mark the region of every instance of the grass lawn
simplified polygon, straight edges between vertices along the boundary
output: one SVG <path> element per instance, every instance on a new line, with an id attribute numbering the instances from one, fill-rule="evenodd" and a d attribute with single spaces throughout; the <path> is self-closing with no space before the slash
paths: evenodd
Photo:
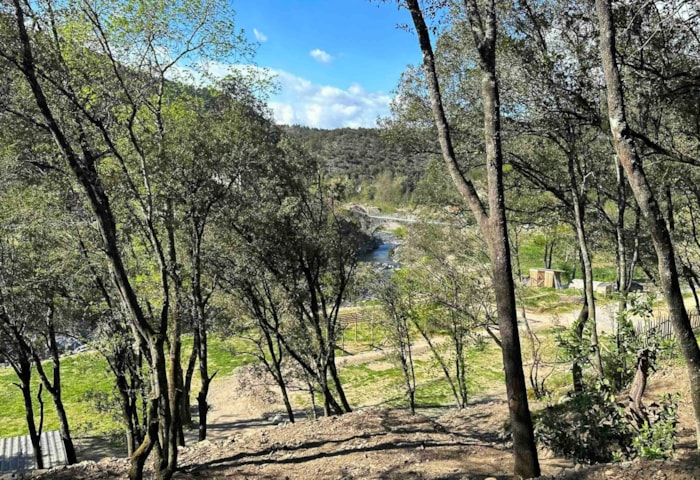
<path id="1" fill-rule="evenodd" d="M 396 362 L 384 358 L 380 360 L 346 367 L 341 370 L 340 375 L 350 402 L 359 405 L 368 405 L 385 404 L 395 406 L 406 406 L 404 379 L 401 368 Z M 467 353 L 467 385 L 469 396 L 503 385 L 504 379 L 500 349 L 492 342 L 488 342 L 484 348 L 470 348 Z M 416 402 L 419 407 L 454 405 L 455 401 L 451 389 L 438 364 L 427 353 L 414 361 L 416 380 Z"/>
<path id="2" fill-rule="evenodd" d="M 93 352 L 88 352 L 62 358 L 63 398 L 73 434 L 77 436 L 88 433 L 92 435 L 104 435 L 120 427 L 111 414 L 99 411 L 93 401 L 87 398 L 90 393 L 112 394 L 114 387 L 112 376 L 107 363 L 101 355 Z M 0 438 L 27 434 L 23 400 L 20 390 L 12 383 L 17 381 L 14 371 L 8 367 L 0 368 L 0 403 L 1 409 Z M 218 370 L 218 376 L 224 377 L 230 375 L 236 367 L 253 362 L 254 358 L 245 352 L 248 346 L 241 340 L 225 340 L 212 335 L 209 339 L 209 370 L 210 374 Z M 42 394 L 45 405 L 44 431 L 57 429 L 59 425 L 51 397 L 47 391 Z M 185 363 L 192 346 L 192 337 L 186 337 L 183 341 L 183 363 Z M 39 379 L 36 372 L 33 378 L 36 387 L 33 394 L 36 401 Z M 35 410 L 38 419 L 38 405 L 35 400 Z M 197 373 L 192 385 L 197 385 Z"/>
<path id="3" fill-rule="evenodd" d="M 117 426 L 108 415 L 101 414 L 93 404 L 85 399 L 86 393 L 92 390 L 98 392 L 110 392 L 113 384 L 105 359 L 95 353 L 84 353 L 62 359 L 63 398 L 72 430 L 78 434 L 88 429 L 95 434 L 103 434 Z M 1 368 L 0 373 L 0 405 L 2 405 L 2 422 L 0 422 L 0 437 L 23 435 L 27 434 L 23 400 L 20 390 L 13 383 L 18 381 L 12 368 Z M 45 405 L 45 416 L 44 431 L 57 429 L 59 425 L 51 397 L 47 391 L 42 394 Z M 39 382 L 38 373 L 32 377 L 36 386 Z M 39 409 L 35 400 L 35 411 L 38 420 Z M 34 389 L 34 399 L 38 389 Z"/>

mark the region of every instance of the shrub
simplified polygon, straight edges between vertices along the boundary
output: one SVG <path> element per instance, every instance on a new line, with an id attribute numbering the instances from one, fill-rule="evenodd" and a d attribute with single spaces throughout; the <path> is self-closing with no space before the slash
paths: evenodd
<path id="1" fill-rule="evenodd" d="M 574 459 L 578 463 L 595 463 L 639 457 L 650 458 L 667 458 L 672 454 L 676 437 L 677 411 L 677 401 L 669 395 L 663 398 L 659 404 L 652 404 L 647 410 L 648 421 L 642 421 L 637 418 L 622 404 L 617 402 L 608 381 L 600 382 L 592 389 L 575 395 L 558 405 L 550 407 L 541 414 L 536 422 L 536 433 L 538 440 L 559 455 Z"/>
<path id="2" fill-rule="evenodd" d="M 648 459 L 664 459 L 669 458 L 675 449 L 676 431 L 678 421 L 677 410 L 679 393 L 674 396 L 670 394 L 666 394 L 659 404 L 654 403 L 647 408 L 647 414 L 649 421 L 644 423 L 639 427 L 633 440 L 633 445 L 634 449 L 639 456 Z"/>

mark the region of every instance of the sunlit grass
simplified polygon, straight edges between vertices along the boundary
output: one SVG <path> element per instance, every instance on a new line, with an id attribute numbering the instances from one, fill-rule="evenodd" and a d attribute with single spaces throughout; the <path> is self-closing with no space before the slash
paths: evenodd
<path id="1" fill-rule="evenodd" d="M 75 434 L 105 435 L 121 427 L 111 413 L 99 411 L 93 401 L 88 398 L 91 393 L 112 394 L 114 390 L 114 381 L 105 359 L 96 352 L 86 352 L 61 359 L 63 398 L 71 428 Z M 24 405 L 21 391 L 13 383 L 17 382 L 17 377 L 11 367 L 0 368 L 0 438 L 27 434 Z M 236 367 L 254 362 L 254 357 L 245 353 L 250 347 L 242 340 L 223 339 L 213 335 L 209 339 L 209 375 L 218 370 L 217 378 L 231 375 Z M 51 396 L 45 390 L 42 396 L 45 407 L 44 431 L 53 430 L 60 427 Z M 39 381 L 38 373 L 34 372 L 33 379 L 33 394 L 37 423 L 39 419 L 39 408 L 36 399 Z M 185 365 L 192 347 L 192 337 L 184 337 L 183 342 L 183 365 Z M 198 374 L 196 370 L 193 385 L 198 383 Z"/>

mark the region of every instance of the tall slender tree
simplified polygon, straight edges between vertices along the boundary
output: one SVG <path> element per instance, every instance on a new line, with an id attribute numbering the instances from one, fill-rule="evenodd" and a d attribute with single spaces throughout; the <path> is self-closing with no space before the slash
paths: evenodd
<path id="1" fill-rule="evenodd" d="M 690 389 L 695 415 L 698 443 L 700 449 L 700 351 L 685 306 L 680 286 L 673 243 L 666 220 L 648 180 L 637 148 L 635 136 L 627 119 L 624 91 L 616 51 L 616 32 L 611 0 L 596 0 L 595 4 L 598 18 L 600 41 L 600 51 L 606 87 L 609 126 L 614 146 L 642 215 L 646 220 L 657 256 L 660 283 L 668 306 L 671 322 L 687 366 L 690 383 Z"/>
<path id="2" fill-rule="evenodd" d="M 475 0 L 465 0 L 460 10 L 466 14 L 468 26 L 471 30 L 479 68 L 481 72 L 481 98 L 483 106 L 484 136 L 486 155 L 486 168 L 488 184 L 487 207 L 480 197 L 474 185 L 460 168 L 451 136 L 450 126 L 445 112 L 430 34 L 419 0 L 406 0 L 403 4 L 410 12 L 423 56 L 423 71 L 428 88 L 432 112 L 444 161 L 457 190 L 465 203 L 469 206 L 487 243 L 493 270 L 494 286 L 502 345 L 508 403 L 513 434 L 514 458 L 514 475 L 526 478 L 539 476 L 540 470 L 522 365 L 521 349 L 517 321 L 517 314 L 504 200 L 499 87 L 496 66 L 497 26 L 497 4 L 495 0 L 489 0 L 482 6 Z"/>

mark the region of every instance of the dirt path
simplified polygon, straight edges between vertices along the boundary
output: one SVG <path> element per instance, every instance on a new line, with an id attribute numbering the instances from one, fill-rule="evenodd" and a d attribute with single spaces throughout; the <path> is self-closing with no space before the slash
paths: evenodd
<path id="1" fill-rule="evenodd" d="M 237 373 L 228 377 L 218 378 L 211 385 L 208 398 L 211 408 L 208 416 L 209 424 L 209 438 L 213 441 L 224 440 L 250 429 L 258 429 L 280 422 L 280 418 L 273 422 L 278 413 L 284 418 L 284 407 L 279 398 L 277 387 L 273 384 L 272 379 L 258 373 L 252 376 L 244 367 Z M 337 357 L 336 361 L 339 368 L 382 361 L 386 359 L 389 347 L 360 352 L 355 354 Z M 556 316 L 527 312 L 528 319 L 534 330 L 544 329 L 556 324 L 568 325 L 567 316 L 574 318 L 574 314 Z M 414 358 L 429 357 L 430 348 L 425 340 L 419 339 L 413 343 L 412 351 Z M 486 392 L 477 398 L 501 398 L 505 393 L 505 386 L 499 386 L 495 390 Z M 434 345 L 439 346 L 450 340 L 446 337 L 441 337 L 434 340 Z M 292 395 L 300 395 L 300 390 L 292 386 Z"/>
<path id="2" fill-rule="evenodd" d="M 279 399 L 278 391 L 271 378 L 253 372 L 249 369 L 242 368 L 231 376 L 216 379 L 211 385 L 208 398 L 211 408 L 208 417 L 208 425 L 209 438 L 213 441 L 224 440 L 245 430 L 265 427 L 279 422 L 282 420 L 273 421 L 277 415 L 284 417 L 284 406 Z M 374 349 L 351 355 L 338 357 L 337 364 L 339 368 L 384 360 L 388 353 L 386 349 Z M 425 340 L 418 340 L 413 346 L 414 359 L 429 354 L 430 348 Z M 446 342 L 448 338 L 437 338 L 434 344 L 439 346 Z M 291 394 L 300 394 L 299 388 L 291 386 Z"/>

